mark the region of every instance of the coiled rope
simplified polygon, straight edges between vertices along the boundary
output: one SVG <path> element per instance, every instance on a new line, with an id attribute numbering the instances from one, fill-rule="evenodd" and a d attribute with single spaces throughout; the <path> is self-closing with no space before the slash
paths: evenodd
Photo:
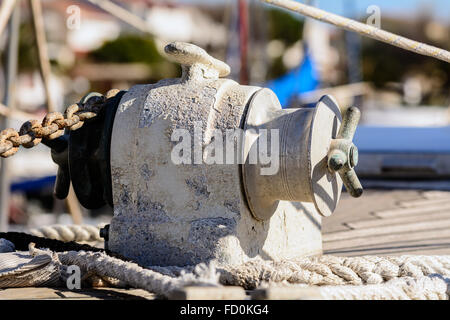
<path id="1" fill-rule="evenodd" d="M 290 287 L 315 288 L 322 299 L 435 299 L 448 300 L 450 293 L 450 256 L 416 256 L 380 257 L 376 256 L 344 257 L 326 256 L 279 262 L 254 260 L 238 266 L 216 266 L 212 263 L 183 268 L 177 267 L 152 267 L 144 268 L 134 263 L 110 256 L 104 252 L 72 251 L 54 253 L 48 250 L 35 249 L 32 243 L 29 248 L 31 256 L 46 254 L 57 258 L 63 265 L 77 265 L 83 270 L 102 278 L 112 278 L 135 288 L 140 288 L 167 297 L 174 291 L 189 285 L 204 286 L 218 286 L 227 285 L 240 286 L 246 289 L 254 289 L 262 287 Z"/>
<path id="2" fill-rule="evenodd" d="M 162 296 L 166 296 L 175 290 L 191 285 L 202 286 L 218 286 L 218 276 L 214 268 L 201 264 L 193 268 L 193 272 L 181 272 L 180 276 L 175 278 L 142 267 L 135 263 L 124 261 L 120 259 L 109 256 L 103 252 L 69 251 L 54 254 L 50 251 L 35 249 L 34 244 L 30 244 L 30 254 L 33 256 L 45 255 L 56 256 L 58 260 L 64 265 L 75 265 L 79 266 L 81 270 L 94 274 L 102 278 L 112 278 L 117 279 L 134 288 L 140 288 Z"/>
<path id="3" fill-rule="evenodd" d="M 415 278 L 407 277 L 399 278 L 391 280 L 384 284 L 378 285 L 354 286 L 333 286 L 319 287 L 318 292 L 323 299 L 332 300 L 448 300 L 450 293 L 450 279 L 437 275 L 429 276 Z"/>
<path id="4" fill-rule="evenodd" d="M 320 298 L 325 299 L 448 299 L 450 294 L 450 256 L 416 256 L 380 257 L 376 256 L 348 257 L 324 256 L 277 262 L 273 261 L 253 260 L 238 266 L 217 266 L 213 263 L 187 267 L 169 266 L 141 266 L 111 252 L 85 245 L 43 238 L 30 235 L 11 232 L 0 234 L 0 238 L 5 238 L 15 245 L 3 241 L 7 253 L 15 246 L 16 250 L 29 250 L 31 256 L 36 257 L 44 254 L 52 257 L 50 270 L 60 270 L 60 277 L 62 281 L 68 276 L 63 273 L 69 265 L 77 265 L 88 277 L 106 280 L 110 285 L 127 286 L 143 289 L 164 297 L 169 297 L 172 292 L 187 286 L 212 286 L 219 287 L 225 285 L 239 286 L 248 289 L 288 287 L 286 289 L 299 287 L 308 290 L 314 289 Z M 4 274 L 0 273 L 0 287 L 15 282 L 10 273 Z M 33 285 L 39 285 L 30 272 L 25 279 L 18 273 L 13 274 L 22 285 L 28 278 Z M 41 270 L 33 269 L 39 279 L 49 279 Z M 54 264 L 61 266 L 55 269 Z"/>
<path id="5" fill-rule="evenodd" d="M 266 281 L 270 285 L 283 283 L 316 286 L 321 297 L 325 299 L 433 299 L 448 300 L 450 292 L 450 256 L 416 256 L 382 257 L 369 256 L 353 258 L 345 258 L 330 256 L 324 256 L 319 259 L 311 258 L 302 260 L 298 262 L 288 261 L 276 263 L 256 260 L 240 266 L 232 267 L 216 268 L 212 263 L 208 266 L 203 264 L 180 271 L 178 267 L 155 267 L 163 272 L 153 271 L 151 267 L 145 269 L 135 264 L 110 257 L 103 253 L 79 252 L 58 253 L 59 260 L 65 264 L 75 264 L 81 268 L 95 273 L 102 277 L 109 277 L 121 280 L 133 287 L 143 289 L 164 296 L 169 296 L 172 291 L 187 285 L 227 285 L 240 286 L 246 289 L 256 289 Z M 174 277 L 167 276 L 175 271 Z"/>
<path id="6" fill-rule="evenodd" d="M 260 287 L 266 291 L 261 297 L 261 290 L 255 291 L 254 298 L 291 299 L 314 299 L 337 300 L 448 300 L 449 296 L 450 280 L 439 275 L 432 275 L 416 278 L 408 277 L 396 278 L 388 281 L 382 284 L 368 285 L 315 286 L 315 287 L 304 285 L 284 283 L 280 284 L 264 284 Z"/>
<path id="7" fill-rule="evenodd" d="M 325 256 L 294 260 L 276 262 L 272 261 L 253 260 L 238 266 L 228 266 L 217 270 L 221 273 L 220 281 L 224 284 L 238 285 L 248 289 L 255 289 L 264 282 L 277 283 L 291 283 L 321 286 L 360 285 L 372 285 L 381 284 L 393 279 L 406 277 L 419 278 L 438 274 L 445 277 L 450 278 L 450 256 L 413 256 L 409 255 L 389 257 L 372 256 L 352 257 L 341 257 L 326 255 Z"/>
<path id="8" fill-rule="evenodd" d="M 35 236 L 41 237 L 68 242 L 72 241 L 79 242 L 95 242 L 104 240 L 100 236 L 100 229 L 103 225 L 96 226 L 90 225 L 65 225 L 58 224 L 52 225 L 32 229 L 28 232 Z"/>
<path id="9" fill-rule="evenodd" d="M 440 48 L 406 38 L 370 25 L 366 24 L 347 18 L 301 3 L 290 0 L 261 0 L 261 1 L 299 13 L 310 18 L 334 25 L 335 26 L 350 31 L 355 32 L 367 37 L 384 42 L 389 44 L 418 54 L 432 57 L 450 63 L 450 52 Z"/>

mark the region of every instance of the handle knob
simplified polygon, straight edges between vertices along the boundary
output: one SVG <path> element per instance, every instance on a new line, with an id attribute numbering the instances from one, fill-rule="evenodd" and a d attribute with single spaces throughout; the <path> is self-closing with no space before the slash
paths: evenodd
<path id="1" fill-rule="evenodd" d="M 169 59 L 181 65 L 183 69 L 183 74 L 182 79 L 186 80 L 191 79 L 199 79 L 204 78 L 215 79 L 220 77 L 224 77 L 230 74 L 230 67 L 225 63 L 209 55 L 204 49 L 192 44 L 181 42 L 172 42 L 165 47 L 165 52 L 168 56 Z"/>
<path id="2" fill-rule="evenodd" d="M 328 166 L 329 170 L 339 173 L 346 188 L 352 197 L 356 198 L 361 196 L 363 192 L 363 189 L 354 169 L 358 162 L 358 150 L 352 141 L 361 115 L 359 109 L 355 107 L 349 107 L 345 113 L 343 119 L 337 138 L 332 140 L 329 153 L 328 154 Z"/>

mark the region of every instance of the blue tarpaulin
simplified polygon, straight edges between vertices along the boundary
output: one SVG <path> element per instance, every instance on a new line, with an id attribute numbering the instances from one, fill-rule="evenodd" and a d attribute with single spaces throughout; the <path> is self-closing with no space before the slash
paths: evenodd
<path id="1" fill-rule="evenodd" d="M 296 68 L 279 78 L 271 81 L 266 85 L 275 92 L 283 108 L 289 107 L 289 104 L 292 98 L 302 93 L 308 92 L 317 89 L 320 83 L 320 78 L 312 57 L 306 45 L 305 48 L 305 55 L 301 64 Z"/>
<path id="2" fill-rule="evenodd" d="M 12 183 L 10 188 L 11 192 L 15 192 L 19 191 L 24 192 L 37 191 L 44 188 L 53 188 L 56 178 L 56 176 L 49 176 L 45 177 L 32 179 L 28 179 Z"/>

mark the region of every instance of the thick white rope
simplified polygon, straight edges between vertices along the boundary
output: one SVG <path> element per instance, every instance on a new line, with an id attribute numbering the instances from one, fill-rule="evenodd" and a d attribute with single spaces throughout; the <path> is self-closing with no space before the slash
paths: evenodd
<path id="1" fill-rule="evenodd" d="M 315 286 L 309 286 L 300 284 L 280 283 L 264 283 L 258 289 L 270 290 L 263 295 L 272 299 L 314 299 L 337 300 L 448 300 L 450 292 L 450 278 L 446 278 L 438 275 L 433 275 L 416 278 L 408 277 L 395 278 L 382 284 L 363 285 Z"/>
<path id="2" fill-rule="evenodd" d="M 2 258 L 0 261 L 0 288 L 24 287 L 43 286 L 58 286 L 60 277 L 62 266 L 51 254 L 45 255 L 38 255 L 33 258 L 23 253 L 18 255 L 14 252 L 0 254 Z"/>
<path id="3" fill-rule="evenodd" d="M 427 276 L 416 278 L 407 277 L 392 279 L 384 284 L 359 286 L 327 286 L 318 288 L 320 296 L 324 299 L 329 300 L 449 300 L 450 290 L 450 278 L 446 278 L 436 275 L 434 276 Z"/>
<path id="4" fill-rule="evenodd" d="M 199 286 L 218 286 L 218 275 L 214 269 L 203 264 L 196 266 L 192 273 L 181 272 L 180 276 L 175 278 L 141 267 L 135 263 L 125 261 L 109 256 L 104 253 L 79 251 L 71 251 L 56 254 L 60 262 L 65 265 L 76 265 L 86 272 L 91 272 L 101 277 L 106 277 L 118 279 L 132 287 L 136 288 L 140 288 L 159 295 L 166 296 L 174 290 L 192 285 Z M 30 248 L 34 255 L 41 250 L 34 249 Z"/>
<path id="5" fill-rule="evenodd" d="M 219 269 L 221 283 L 225 284 L 242 286 L 248 289 L 258 288 L 263 282 L 280 283 L 285 282 L 290 283 L 322 286 L 327 285 L 337 286 L 342 285 L 354 285 L 381 284 L 393 279 L 405 277 L 419 278 L 438 274 L 445 277 L 450 277 L 450 256 L 412 256 L 408 255 L 389 257 L 370 256 L 354 257 L 339 257 L 326 255 L 321 257 L 307 258 L 296 261 L 282 261 L 281 262 L 254 260 L 238 266 L 229 266 Z"/>
<path id="6" fill-rule="evenodd" d="M 450 63 L 450 52 L 446 50 L 429 45 L 406 38 L 370 25 L 366 24 L 347 18 L 301 3 L 290 0 L 261 0 L 261 1 L 299 13 L 310 18 L 334 25 L 338 27 L 349 31 L 356 32 L 364 36 L 387 43 L 394 46 L 423 55 L 433 57 L 446 62 Z"/>
<path id="7" fill-rule="evenodd" d="M 72 241 L 81 242 L 94 242 L 103 240 L 100 236 L 100 226 L 84 225 L 51 225 L 33 229 L 28 232 L 34 236 L 38 236 L 66 242 Z"/>
<path id="8" fill-rule="evenodd" d="M 228 266 L 216 268 L 214 264 L 207 266 L 203 264 L 184 269 L 177 267 L 155 267 L 143 268 L 134 263 L 111 257 L 104 253 L 79 251 L 54 253 L 63 265 L 77 265 L 86 272 L 100 276 L 117 279 L 131 287 L 140 288 L 166 297 L 173 291 L 189 285 L 212 286 L 229 285 L 240 286 L 246 289 L 254 289 L 262 286 L 281 285 L 293 286 L 291 285 L 316 286 L 323 299 L 448 299 L 450 290 L 450 256 L 410 256 L 388 257 L 369 256 L 359 257 L 345 257 L 325 256 L 318 258 L 307 258 L 296 261 L 283 261 L 279 262 L 254 260 L 239 266 Z M 30 254 L 35 255 L 51 252 L 39 250 L 30 245 Z"/>

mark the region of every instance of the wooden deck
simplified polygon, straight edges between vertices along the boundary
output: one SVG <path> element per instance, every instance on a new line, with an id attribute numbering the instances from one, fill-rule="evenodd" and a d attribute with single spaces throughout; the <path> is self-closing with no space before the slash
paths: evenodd
<path id="1" fill-rule="evenodd" d="M 106 288 L 84 289 L 77 291 L 59 288 L 37 288 L 31 287 L 29 288 L 13 288 L 2 290 L 0 290 L 0 300 L 62 300 L 60 299 L 69 300 L 139 300 L 154 299 L 154 295 L 144 290 L 138 289 L 128 289 Z"/>
<path id="2" fill-rule="evenodd" d="M 427 255 L 450 254 L 450 192 L 428 191 L 383 191 L 367 190 L 361 199 L 354 199 L 344 194 L 337 210 L 332 216 L 323 220 L 324 253 L 343 256 L 423 254 Z M 143 290 L 102 288 L 77 291 L 47 288 L 0 289 L 0 299 L 64 299 L 103 300 L 154 299 L 154 295 Z"/>
<path id="3" fill-rule="evenodd" d="M 330 218 L 324 219 L 323 234 L 324 253 L 344 256 L 422 254 L 429 255 L 450 254 L 450 192 L 426 191 L 367 191 L 361 199 L 350 199 L 347 194 L 344 194 L 337 210 Z"/>

